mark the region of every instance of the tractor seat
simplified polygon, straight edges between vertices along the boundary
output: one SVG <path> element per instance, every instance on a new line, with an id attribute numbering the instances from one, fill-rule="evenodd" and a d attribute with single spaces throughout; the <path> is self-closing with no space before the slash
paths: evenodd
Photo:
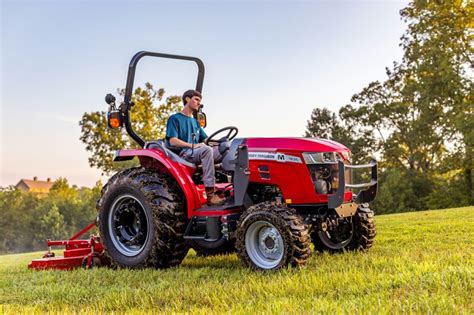
<path id="1" fill-rule="evenodd" d="M 186 166 L 195 170 L 198 167 L 193 163 L 189 162 L 186 160 L 182 158 L 170 148 L 166 145 L 166 141 L 162 140 L 156 140 L 154 141 L 146 142 L 144 148 L 147 149 L 158 149 L 164 152 L 166 156 L 171 158 L 174 161 L 182 164 Z"/>

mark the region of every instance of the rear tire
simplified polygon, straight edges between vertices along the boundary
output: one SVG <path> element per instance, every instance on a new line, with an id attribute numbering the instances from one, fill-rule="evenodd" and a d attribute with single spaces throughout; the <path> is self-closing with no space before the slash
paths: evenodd
<path id="1" fill-rule="evenodd" d="M 294 209 L 282 205 L 280 206 L 266 202 L 249 207 L 242 215 L 238 223 L 238 227 L 236 233 L 236 243 L 237 253 L 244 265 L 254 270 L 275 270 L 287 267 L 289 265 L 296 267 L 301 266 L 306 264 L 310 256 L 310 239 L 308 227 Z"/>
<path id="2" fill-rule="evenodd" d="M 104 187 L 100 198 L 97 204 L 98 214 L 98 224 L 102 242 L 105 248 L 105 254 L 110 257 L 112 264 L 118 266 L 132 268 L 152 267 L 165 268 L 179 265 L 186 255 L 188 250 L 183 237 L 186 224 L 186 217 L 183 200 L 180 189 L 176 183 L 170 176 L 140 167 L 124 170 L 114 175 Z"/>

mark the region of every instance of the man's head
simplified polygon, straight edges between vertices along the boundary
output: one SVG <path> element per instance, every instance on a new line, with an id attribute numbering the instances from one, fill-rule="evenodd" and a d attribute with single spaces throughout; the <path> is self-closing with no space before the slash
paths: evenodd
<path id="1" fill-rule="evenodd" d="M 197 111 L 199 108 L 201 101 L 202 97 L 201 93 L 195 90 L 188 90 L 183 94 L 182 99 L 185 106 L 189 106 L 193 111 Z"/>

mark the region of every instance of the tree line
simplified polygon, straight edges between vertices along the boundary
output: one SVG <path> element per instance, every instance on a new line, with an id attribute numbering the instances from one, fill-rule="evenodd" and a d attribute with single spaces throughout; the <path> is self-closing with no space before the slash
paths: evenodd
<path id="1" fill-rule="evenodd" d="M 99 197 L 102 186 L 100 181 L 92 188 L 80 188 L 70 185 L 66 179 L 57 179 L 48 194 L 40 194 L 22 191 L 12 186 L 0 189 L 0 225 L 1 229 L 0 238 L 0 253 L 6 253 L 25 252 L 37 250 L 46 250 L 46 239 L 60 240 L 68 239 L 94 221 L 96 217 L 95 204 Z"/>
<path id="2" fill-rule="evenodd" d="M 401 38 L 400 44 L 404 52 L 402 60 L 386 70 L 387 79 L 383 82 L 373 81 L 353 96 L 350 103 L 342 107 L 335 113 L 325 108 L 315 108 L 307 124 L 306 136 L 328 137 L 345 144 L 352 149 L 354 163 L 365 163 L 371 155 L 378 157 L 380 168 L 379 195 L 374 203 L 377 213 L 386 213 L 425 209 L 435 209 L 474 204 L 473 173 L 474 123 L 474 83 L 473 79 L 474 59 L 474 3 L 467 1 L 412 1 L 401 13 L 402 18 L 409 26 Z"/>

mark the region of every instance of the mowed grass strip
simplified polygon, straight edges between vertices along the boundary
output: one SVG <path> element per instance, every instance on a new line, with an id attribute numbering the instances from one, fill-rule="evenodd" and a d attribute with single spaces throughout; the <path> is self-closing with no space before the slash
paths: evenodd
<path id="1" fill-rule="evenodd" d="M 0 313 L 39 313 L 43 311 L 77 313 L 115 312 L 119 313 L 172 312 L 220 313 L 229 311 L 239 313 L 263 312 L 268 313 L 397 313 L 401 312 L 428 313 L 474 313 L 474 207 L 377 216 L 376 221 L 378 233 L 374 247 L 367 253 L 351 252 L 335 255 L 314 253 L 307 267 L 300 269 L 286 269 L 278 272 L 264 273 L 252 272 L 241 266 L 235 254 L 205 258 L 198 257 L 191 251 L 180 267 L 164 270 L 120 270 L 103 269 L 64 271 L 29 271 L 26 266 L 31 259 L 42 257 L 42 253 L 35 253 L 0 256 Z"/>

